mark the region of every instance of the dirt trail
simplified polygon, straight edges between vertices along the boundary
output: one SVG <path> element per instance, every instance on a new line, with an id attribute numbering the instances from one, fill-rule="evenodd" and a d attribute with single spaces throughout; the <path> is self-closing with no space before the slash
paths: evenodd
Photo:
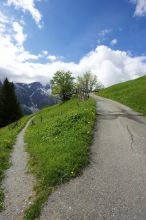
<path id="1" fill-rule="evenodd" d="M 97 108 L 98 114 L 97 123 L 97 127 L 94 138 L 94 142 L 91 148 L 91 161 L 90 166 L 86 168 L 81 176 L 72 180 L 68 183 L 60 187 L 49 197 L 48 201 L 42 210 L 40 220 L 122 220 L 146 220 L 146 117 L 144 117 L 139 114 L 132 111 L 127 107 L 113 101 L 99 97 L 94 96 L 97 102 Z"/>
<path id="2" fill-rule="evenodd" d="M 14 145 L 14 149 L 11 156 L 11 160 L 12 166 L 6 171 L 6 175 L 5 179 L 3 183 L 3 187 L 5 188 L 5 210 L 1 213 L 0 214 L 0 220 L 19 220 L 23 219 L 23 215 L 24 209 L 25 209 L 30 205 L 33 192 L 34 179 L 31 175 L 26 172 L 27 170 L 27 165 L 28 157 L 27 152 L 25 152 L 24 134 L 31 121 L 31 118 L 27 123 L 23 130 L 19 133 L 17 137 L 16 144 Z"/>

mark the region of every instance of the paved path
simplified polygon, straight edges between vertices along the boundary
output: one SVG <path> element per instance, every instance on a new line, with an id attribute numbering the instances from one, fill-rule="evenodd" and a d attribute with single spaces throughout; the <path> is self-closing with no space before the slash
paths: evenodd
<path id="1" fill-rule="evenodd" d="M 146 118 L 132 111 L 128 108 L 116 102 L 106 99 L 98 97 L 95 97 L 97 101 L 97 108 L 99 115 L 97 121 L 96 129 L 94 138 L 94 142 L 91 148 L 91 164 L 86 168 L 81 176 L 72 180 L 68 183 L 60 187 L 50 196 L 48 201 L 42 210 L 40 220 L 108 220 L 146 220 Z"/>
<path id="2" fill-rule="evenodd" d="M 23 213 L 25 208 L 29 206 L 31 201 L 30 197 L 32 196 L 33 192 L 33 188 L 34 180 L 32 176 L 26 173 L 26 169 L 28 156 L 26 152 L 25 151 L 24 134 L 31 121 L 31 119 L 26 125 L 24 129 L 20 132 L 17 138 L 16 144 L 14 145 L 14 149 L 11 158 L 12 166 L 8 169 L 6 173 L 6 177 L 3 183 L 3 185 L 5 189 L 5 211 L 3 211 L 0 215 L 0 220 L 19 220 L 23 219 Z"/>

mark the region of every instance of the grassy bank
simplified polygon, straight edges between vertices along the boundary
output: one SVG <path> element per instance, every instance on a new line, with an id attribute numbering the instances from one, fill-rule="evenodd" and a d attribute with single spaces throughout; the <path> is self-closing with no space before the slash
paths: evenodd
<path id="1" fill-rule="evenodd" d="M 26 123 L 28 119 L 28 117 L 24 117 L 19 121 L 18 126 L 15 127 L 14 125 L 15 125 L 14 123 L 10 125 L 0 129 L 0 211 L 4 210 L 3 209 L 3 205 L 4 195 L 2 187 L 2 181 L 4 177 L 4 173 L 5 171 L 10 165 L 9 158 L 10 160 L 10 154 L 12 150 L 12 146 L 13 146 L 16 140 L 17 135 L 22 128 L 23 128 Z"/>
<path id="2" fill-rule="evenodd" d="M 33 220 L 40 214 L 40 210 L 43 204 L 47 199 L 49 194 L 53 191 L 55 186 L 62 183 L 67 181 L 71 178 L 74 177 L 80 173 L 82 168 L 88 163 L 89 159 L 89 144 L 91 143 L 92 137 L 93 126 L 95 121 L 96 111 L 95 102 L 92 98 L 84 102 L 78 102 L 77 99 L 73 99 L 65 103 L 57 105 L 43 110 L 36 116 L 34 120 L 34 124 L 29 127 L 26 133 L 26 141 L 28 144 L 28 151 L 31 157 L 29 163 L 31 171 L 35 174 L 37 179 L 36 194 L 36 199 L 31 207 L 26 211 L 25 215 L 25 219 L 29 220 Z"/>
<path id="3" fill-rule="evenodd" d="M 144 76 L 137 79 L 128 81 L 123 83 L 117 84 L 105 89 L 98 93 L 96 94 L 104 97 L 115 100 L 124 104 L 130 107 L 134 110 L 138 112 L 140 112 L 146 115 L 146 76 Z"/>

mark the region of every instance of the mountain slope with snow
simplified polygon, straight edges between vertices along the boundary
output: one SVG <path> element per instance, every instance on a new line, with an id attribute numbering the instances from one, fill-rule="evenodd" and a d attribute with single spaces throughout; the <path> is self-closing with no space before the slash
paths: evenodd
<path id="1" fill-rule="evenodd" d="M 49 84 L 48 84 L 45 86 L 44 86 L 39 82 L 36 82 L 28 84 L 22 83 L 15 83 L 15 88 L 16 94 L 20 103 L 22 110 L 24 114 L 30 114 L 37 111 L 43 107 L 46 106 L 50 106 L 56 104 L 58 100 L 57 98 L 51 95 L 51 89 Z"/>

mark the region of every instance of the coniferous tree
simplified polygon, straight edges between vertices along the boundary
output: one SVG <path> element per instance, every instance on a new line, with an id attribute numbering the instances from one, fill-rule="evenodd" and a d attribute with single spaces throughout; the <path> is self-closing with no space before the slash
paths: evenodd
<path id="1" fill-rule="evenodd" d="M 18 102 L 17 99 L 15 92 L 15 88 L 13 83 L 8 81 L 8 79 L 6 78 L 2 86 L 1 91 L 1 104 L 0 123 L 1 123 L 0 126 L 4 126 L 16 121 L 21 118 L 22 114 L 21 115 L 21 110 Z"/>

